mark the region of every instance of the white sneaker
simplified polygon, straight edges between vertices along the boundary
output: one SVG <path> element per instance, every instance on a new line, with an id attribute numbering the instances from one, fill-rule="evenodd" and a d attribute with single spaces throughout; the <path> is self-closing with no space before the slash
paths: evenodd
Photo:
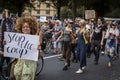
<path id="1" fill-rule="evenodd" d="M 84 72 L 80 69 L 79 69 L 75 72 L 78 73 L 82 73 Z"/>
<path id="2" fill-rule="evenodd" d="M 108 62 L 108 67 L 111 67 L 112 66 L 111 62 Z"/>
<path id="3" fill-rule="evenodd" d="M 85 66 L 81 68 L 83 69 L 81 70 L 85 70 Z"/>
<path id="4" fill-rule="evenodd" d="M 106 53 L 103 51 L 101 51 L 101 54 L 104 55 Z"/>

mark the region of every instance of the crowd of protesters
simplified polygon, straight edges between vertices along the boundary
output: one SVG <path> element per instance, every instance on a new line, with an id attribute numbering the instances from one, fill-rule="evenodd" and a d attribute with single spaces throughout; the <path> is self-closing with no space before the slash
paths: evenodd
<path id="1" fill-rule="evenodd" d="M 119 21 L 114 21 L 116 20 L 109 22 L 105 22 L 107 21 L 103 19 L 105 18 L 97 17 L 99 18 L 95 21 L 94 19 L 86 20 L 78 17 L 74 20 L 70 19 L 64 19 L 63 21 L 57 20 L 51 20 L 51 21 L 50 25 L 48 20 L 47 23 L 50 26 L 52 23 L 52 27 L 53 28 L 49 27 L 51 29 L 47 30 L 52 33 L 52 35 L 51 37 L 53 41 L 54 49 L 54 54 L 59 53 L 57 52 L 61 53 L 61 56 L 57 58 L 59 58 L 59 60 L 63 60 L 65 61 L 65 65 L 63 66 L 63 70 L 67 70 L 70 66 L 71 60 L 71 56 L 73 62 L 80 62 L 80 66 L 77 72 L 75 73 L 82 73 L 84 70 L 86 66 L 86 57 L 90 57 L 92 54 L 93 52 L 94 56 L 94 64 L 99 64 L 99 60 L 100 54 L 106 54 L 108 57 L 108 67 L 110 67 L 112 66 L 112 62 L 115 58 L 119 58 L 119 48 L 120 34 Z M 45 22 L 46 24 L 46 21 Z"/>
<path id="2" fill-rule="evenodd" d="M 26 34 L 39 35 L 40 37 L 40 41 L 38 45 L 38 49 L 41 49 L 43 52 L 46 44 L 42 44 L 45 42 L 50 39 L 53 43 L 53 54 L 61 54 L 58 58 L 60 59 L 58 60 L 63 60 L 65 63 L 62 70 L 67 71 L 71 64 L 71 56 L 73 62 L 78 62 L 79 60 L 79 67 L 76 73 L 83 73 L 84 70 L 87 64 L 86 59 L 86 58 L 91 56 L 93 52 L 94 56 L 94 62 L 96 65 L 99 64 L 99 58 L 101 53 L 104 54 L 106 54 L 108 57 L 108 67 L 111 67 L 112 65 L 113 59 L 118 58 L 119 58 L 120 35 L 120 22 L 116 21 L 112 21 L 111 23 L 107 23 L 104 19 L 104 18 L 99 17 L 96 21 L 94 19 L 86 20 L 79 17 L 75 18 L 75 20 L 69 19 L 64 19 L 63 21 L 59 20 L 45 20 L 43 24 L 42 25 L 39 23 L 37 21 L 34 17 L 30 16 L 26 16 L 18 18 L 16 21 L 14 21 L 10 18 L 9 17 L 9 12 L 6 8 L 3 12 L 3 18 L 1 22 L 0 29 L 0 44 L 1 52 L 4 52 L 4 47 L 5 43 L 4 38 L 4 33 L 5 31 L 9 32 L 13 32 Z M 14 70 L 13 75 L 14 75 L 16 80 L 34 80 L 36 67 L 36 62 L 28 60 L 18 59 L 17 58 L 17 62 L 14 66 Z M 7 64 L 8 63 L 10 62 L 10 58 L 2 57 L 0 57 L 1 60 L 0 61 L 2 65 L 6 59 Z M 0 66 L 0 70 L 2 71 L 2 66 Z"/>

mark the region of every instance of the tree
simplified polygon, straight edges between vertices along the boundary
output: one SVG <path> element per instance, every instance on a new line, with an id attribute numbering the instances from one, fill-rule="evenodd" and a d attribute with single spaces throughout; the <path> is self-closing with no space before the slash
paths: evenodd
<path id="1" fill-rule="evenodd" d="M 120 0 L 113 0 L 115 1 L 111 0 L 110 1 L 109 9 L 110 7 L 109 12 L 106 13 L 105 16 L 108 17 L 120 18 L 120 13 L 119 15 L 120 11 L 120 7 L 119 9 L 120 1 Z"/>
<path id="2" fill-rule="evenodd" d="M 91 10 L 92 9 L 96 11 L 97 16 L 95 17 L 102 17 L 106 16 L 113 17 L 120 17 L 120 13 L 119 15 L 120 10 L 119 6 L 120 4 L 120 0 L 70 0 L 66 2 L 67 4 L 66 5 L 70 10 L 71 8 L 72 16 L 73 20 L 76 16 L 78 12 L 76 12 L 77 9 L 81 9 L 83 10 L 82 12 L 84 15 L 84 10 Z M 83 8 L 84 5 L 84 9 L 81 8 Z"/>
<path id="3" fill-rule="evenodd" d="M 76 16 L 76 13 L 77 9 L 76 11 L 77 7 L 77 0 L 71 0 L 68 2 L 68 6 L 71 10 L 72 14 L 72 19 L 74 20 Z"/>
<path id="4" fill-rule="evenodd" d="M 6 8 L 10 10 L 10 11 L 14 13 L 18 13 L 19 18 L 20 17 L 22 13 L 25 9 L 27 7 L 28 7 L 32 8 L 33 6 L 33 5 L 31 2 L 32 2 L 35 0 L 31 0 L 32 1 L 30 2 L 30 0 L 19 0 L 20 1 L 16 0 L 0 0 L 0 6 L 2 9 Z"/>
<path id="5" fill-rule="evenodd" d="M 57 19 L 60 19 L 61 7 L 66 5 L 67 4 L 69 0 L 49 0 L 51 2 L 52 2 L 57 11 Z M 47 0 L 40 0 L 43 2 L 47 1 Z"/>
<path id="6" fill-rule="evenodd" d="M 113 14 L 114 17 L 117 13 L 118 11 L 118 14 L 120 10 L 119 6 L 120 4 L 120 0 L 86 0 L 86 4 L 85 2 L 86 6 L 85 4 L 87 10 L 88 9 L 93 9 L 97 12 L 97 16 L 100 17 L 104 17 L 106 15 L 111 14 L 111 18 Z M 114 11 L 115 9 L 115 13 Z M 120 16 L 120 15 L 119 14 L 119 16 Z M 117 17 L 117 16 L 116 15 L 116 17 Z"/>

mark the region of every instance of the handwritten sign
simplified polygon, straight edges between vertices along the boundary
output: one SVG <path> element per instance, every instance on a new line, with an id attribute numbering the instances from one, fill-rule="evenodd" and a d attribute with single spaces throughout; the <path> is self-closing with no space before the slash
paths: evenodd
<path id="1" fill-rule="evenodd" d="M 96 17 L 95 14 L 95 10 L 85 10 L 85 19 L 94 19 Z"/>
<path id="2" fill-rule="evenodd" d="M 39 41 L 39 36 L 33 35 L 24 34 L 16 33 L 9 32 L 5 32 L 4 37 L 5 35 L 6 46 L 5 44 L 4 51 L 4 56 L 7 57 L 19 58 L 24 59 L 37 61 L 38 59 L 38 50 L 37 49 Z"/>

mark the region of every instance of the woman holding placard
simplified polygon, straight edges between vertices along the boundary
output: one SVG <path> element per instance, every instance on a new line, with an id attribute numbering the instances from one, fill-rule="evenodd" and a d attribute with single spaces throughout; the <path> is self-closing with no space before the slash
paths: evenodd
<path id="1" fill-rule="evenodd" d="M 14 67 L 14 75 L 16 80 L 34 80 L 35 79 L 36 65 L 36 61 L 29 60 L 19 59 L 18 60 Z M 22 17 L 18 19 L 16 23 L 16 28 L 18 33 L 29 34 L 35 35 L 37 30 L 37 23 L 36 19 L 35 19 L 32 17 Z M 39 48 L 40 50 L 40 47 Z"/>

